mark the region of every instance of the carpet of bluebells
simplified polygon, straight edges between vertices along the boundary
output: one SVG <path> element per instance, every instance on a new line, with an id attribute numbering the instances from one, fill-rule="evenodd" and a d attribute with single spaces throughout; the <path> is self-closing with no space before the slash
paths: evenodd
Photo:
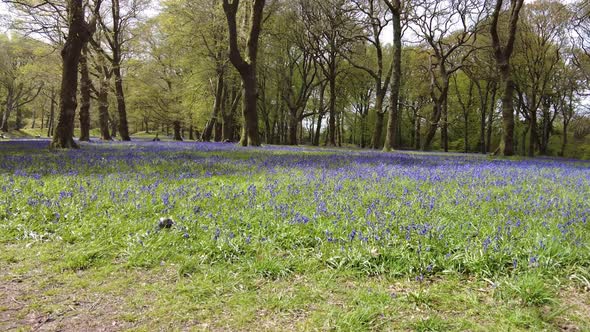
<path id="1" fill-rule="evenodd" d="M 472 155 L 393 153 L 296 147 L 241 148 L 232 144 L 143 142 L 83 144 L 81 149 L 70 151 L 48 151 L 46 141 L 0 142 L 0 243 L 53 242 L 63 246 L 62 259 L 67 268 L 80 269 L 97 264 L 114 263 L 144 268 L 174 261 L 183 273 L 189 273 L 204 265 L 220 263 L 245 264 L 266 275 L 274 276 L 314 268 L 328 268 L 377 275 L 422 278 L 450 271 L 468 275 L 489 276 L 511 275 L 532 270 L 554 274 L 590 267 L 590 163 L 565 160 L 511 160 Z M 171 228 L 161 227 L 160 218 L 172 218 Z"/>

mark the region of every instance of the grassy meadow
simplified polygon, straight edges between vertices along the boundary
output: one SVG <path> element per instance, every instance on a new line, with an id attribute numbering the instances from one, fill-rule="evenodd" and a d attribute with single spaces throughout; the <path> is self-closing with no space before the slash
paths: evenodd
<path id="1" fill-rule="evenodd" d="M 284 147 L 241 148 L 232 144 L 159 142 L 105 143 L 84 143 L 79 151 L 48 151 L 46 140 L 0 142 L 0 330 L 131 330 L 135 331 L 174 330 L 252 331 L 321 330 L 354 331 L 590 331 L 590 163 L 563 159 L 499 159 L 478 155 L 397 152 L 389 153 L 322 148 Z"/>

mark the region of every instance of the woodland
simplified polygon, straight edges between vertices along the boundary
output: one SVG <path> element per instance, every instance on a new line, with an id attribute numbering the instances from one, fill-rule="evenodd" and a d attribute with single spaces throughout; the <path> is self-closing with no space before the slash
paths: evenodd
<path id="1" fill-rule="evenodd" d="M 2 0 L 0 53 L 0 330 L 46 331 L 590 331 L 590 160 L 590 125 L 590 1 L 451 0 Z"/>
<path id="2" fill-rule="evenodd" d="M 47 1 L 3 0 L 8 13 L 2 16 L 7 32 L 1 37 L 0 72 L 1 131 L 5 132 L 30 128 L 38 135 L 53 137 L 53 147 L 75 147 L 74 130 L 79 141 L 121 139 L 159 135 L 177 140 L 224 141 L 256 146 L 262 144 L 352 146 L 384 150 L 405 149 L 527 155 L 554 155 L 589 158 L 586 139 L 590 131 L 588 101 L 590 70 L 590 4 L 586 1 L 569 2 L 553 1 L 426 0 L 406 1 L 395 0 L 201 1 L 171 0 L 154 3 L 147 0 Z"/>

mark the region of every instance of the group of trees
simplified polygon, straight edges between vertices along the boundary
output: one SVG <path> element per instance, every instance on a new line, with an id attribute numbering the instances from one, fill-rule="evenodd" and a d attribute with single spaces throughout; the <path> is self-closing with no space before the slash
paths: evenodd
<path id="1" fill-rule="evenodd" d="M 12 38 L 1 37 L 0 99 L 4 101 L 0 129 L 22 128 L 25 120 L 54 128 L 53 116 L 59 112 L 53 145 L 57 147 L 75 147 L 72 137 L 77 109 L 82 140 L 90 140 L 90 128 L 99 128 L 102 140 L 117 134 L 126 141 L 134 131 L 169 134 L 176 139 L 238 141 L 243 145 L 276 144 L 355 145 L 388 151 L 401 148 L 456 150 L 471 152 L 535 155 L 557 153 L 563 155 L 572 135 L 579 139 L 589 134 L 588 96 L 590 80 L 590 4 L 584 0 L 567 4 L 553 0 L 538 0 L 534 2 L 491 0 L 241 0 L 168 0 L 161 3 L 158 10 L 149 10 L 148 0 L 53 0 L 40 3 L 27 0 L 5 0 L 13 11 Z M 551 137 L 562 139 L 559 151 L 551 150 Z M 61 61 L 54 50 L 61 51 Z"/>

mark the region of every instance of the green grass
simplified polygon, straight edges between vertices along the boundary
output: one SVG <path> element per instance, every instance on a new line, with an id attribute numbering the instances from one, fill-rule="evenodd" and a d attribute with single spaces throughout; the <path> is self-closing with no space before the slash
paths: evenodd
<path id="1" fill-rule="evenodd" d="M 356 151 L 336 159 L 330 150 L 227 150 L 200 151 L 189 145 L 181 149 L 156 150 L 143 146 L 87 144 L 80 151 L 51 153 L 44 150 L 1 150 L 0 157 L 3 169 L 0 191 L 0 329 L 12 328 L 58 330 L 106 329 L 147 331 L 158 330 L 199 330 L 476 331 L 511 331 L 576 329 L 590 331 L 588 225 L 580 223 L 570 225 L 565 236 L 559 231 L 565 217 L 557 211 L 581 215 L 587 205 L 588 179 L 585 164 L 558 165 L 457 157 L 439 160 L 427 154 L 404 154 L 389 169 L 383 166 L 389 156 L 378 159 Z M 158 219 L 170 215 L 176 224 L 169 229 L 158 229 Z M 390 223 L 387 233 L 377 229 L 384 217 Z M 517 220 L 523 225 L 499 229 Z M 514 183 L 501 182 L 515 175 Z M 497 174 L 494 167 L 506 167 Z M 462 194 L 465 201 L 454 202 Z"/>

